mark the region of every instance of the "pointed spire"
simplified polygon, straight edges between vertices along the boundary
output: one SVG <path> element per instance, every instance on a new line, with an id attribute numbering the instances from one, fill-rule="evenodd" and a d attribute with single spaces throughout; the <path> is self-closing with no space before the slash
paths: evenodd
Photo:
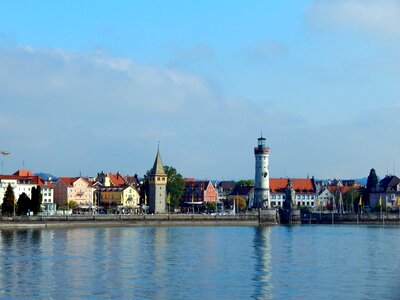
<path id="1" fill-rule="evenodd" d="M 159 146 L 158 145 L 157 155 L 152 169 L 151 172 L 152 175 L 166 175 L 164 171 L 163 166 L 161 159 L 159 148 Z"/>

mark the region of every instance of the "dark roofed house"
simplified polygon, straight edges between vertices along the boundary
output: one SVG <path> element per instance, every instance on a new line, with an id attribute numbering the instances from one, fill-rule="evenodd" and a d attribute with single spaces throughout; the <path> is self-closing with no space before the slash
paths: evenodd
<path id="1" fill-rule="evenodd" d="M 211 181 L 198 181 L 190 179 L 185 179 L 185 186 L 184 193 L 181 199 L 182 204 L 194 202 L 201 203 L 213 202 L 217 202 L 218 198 L 217 190 L 216 190 Z"/>
<path id="2" fill-rule="evenodd" d="M 222 202 L 226 200 L 227 200 L 228 195 L 231 193 L 235 186 L 235 181 L 222 181 L 217 184 L 218 200 L 218 202 Z"/>
<path id="3" fill-rule="evenodd" d="M 379 199 L 382 199 L 382 204 L 387 206 L 393 208 L 399 207 L 400 195 L 400 180 L 397 176 L 389 175 L 380 180 L 377 186 L 376 191 L 369 193 L 369 205 L 372 209 L 379 204 Z"/>

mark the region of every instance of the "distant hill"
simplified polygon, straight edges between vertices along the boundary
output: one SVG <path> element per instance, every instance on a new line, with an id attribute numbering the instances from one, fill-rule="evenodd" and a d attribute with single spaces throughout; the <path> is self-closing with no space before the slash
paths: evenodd
<path id="1" fill-rule="evenodd" d="M 45 180 L 49 180 L 50 177 L 53 180 L 57 180 L 57 177 L 56 177 L 51 174 L 47 173 L 39 172 L 40 173 L 35 173 L 35 175 L 39 176 L 43 179 Z"/>

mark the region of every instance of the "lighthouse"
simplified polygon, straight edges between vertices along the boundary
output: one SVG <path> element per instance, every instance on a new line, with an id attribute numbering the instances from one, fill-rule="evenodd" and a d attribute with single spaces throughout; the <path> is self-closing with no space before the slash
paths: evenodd
<path id="1" fill-rule="evenodd" d="M 255 160 L 255 180 L 254 203 L 254 208 L 270 208 L 271 204 L 270 203 L 269 175 L 269 155 L 270 149 L 266 145 L 266 139 L 261 136 L 258 140 L 258 146 L 254 148 Z"/>

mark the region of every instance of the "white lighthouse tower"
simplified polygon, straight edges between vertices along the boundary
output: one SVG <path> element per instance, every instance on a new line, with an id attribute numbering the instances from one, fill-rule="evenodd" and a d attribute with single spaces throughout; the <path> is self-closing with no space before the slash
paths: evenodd
<path id="1" fill-rule="evenodd" d="M 255 181 L 254 204 L 254 208 L 270 208 L 271 205 L 270 200 L 269 177 L 269 155 L 270 149 L 266 145 L 266 139 L 261 136 L 258 140 L 258 146 L 254 148 L 255 160 Z"/>

